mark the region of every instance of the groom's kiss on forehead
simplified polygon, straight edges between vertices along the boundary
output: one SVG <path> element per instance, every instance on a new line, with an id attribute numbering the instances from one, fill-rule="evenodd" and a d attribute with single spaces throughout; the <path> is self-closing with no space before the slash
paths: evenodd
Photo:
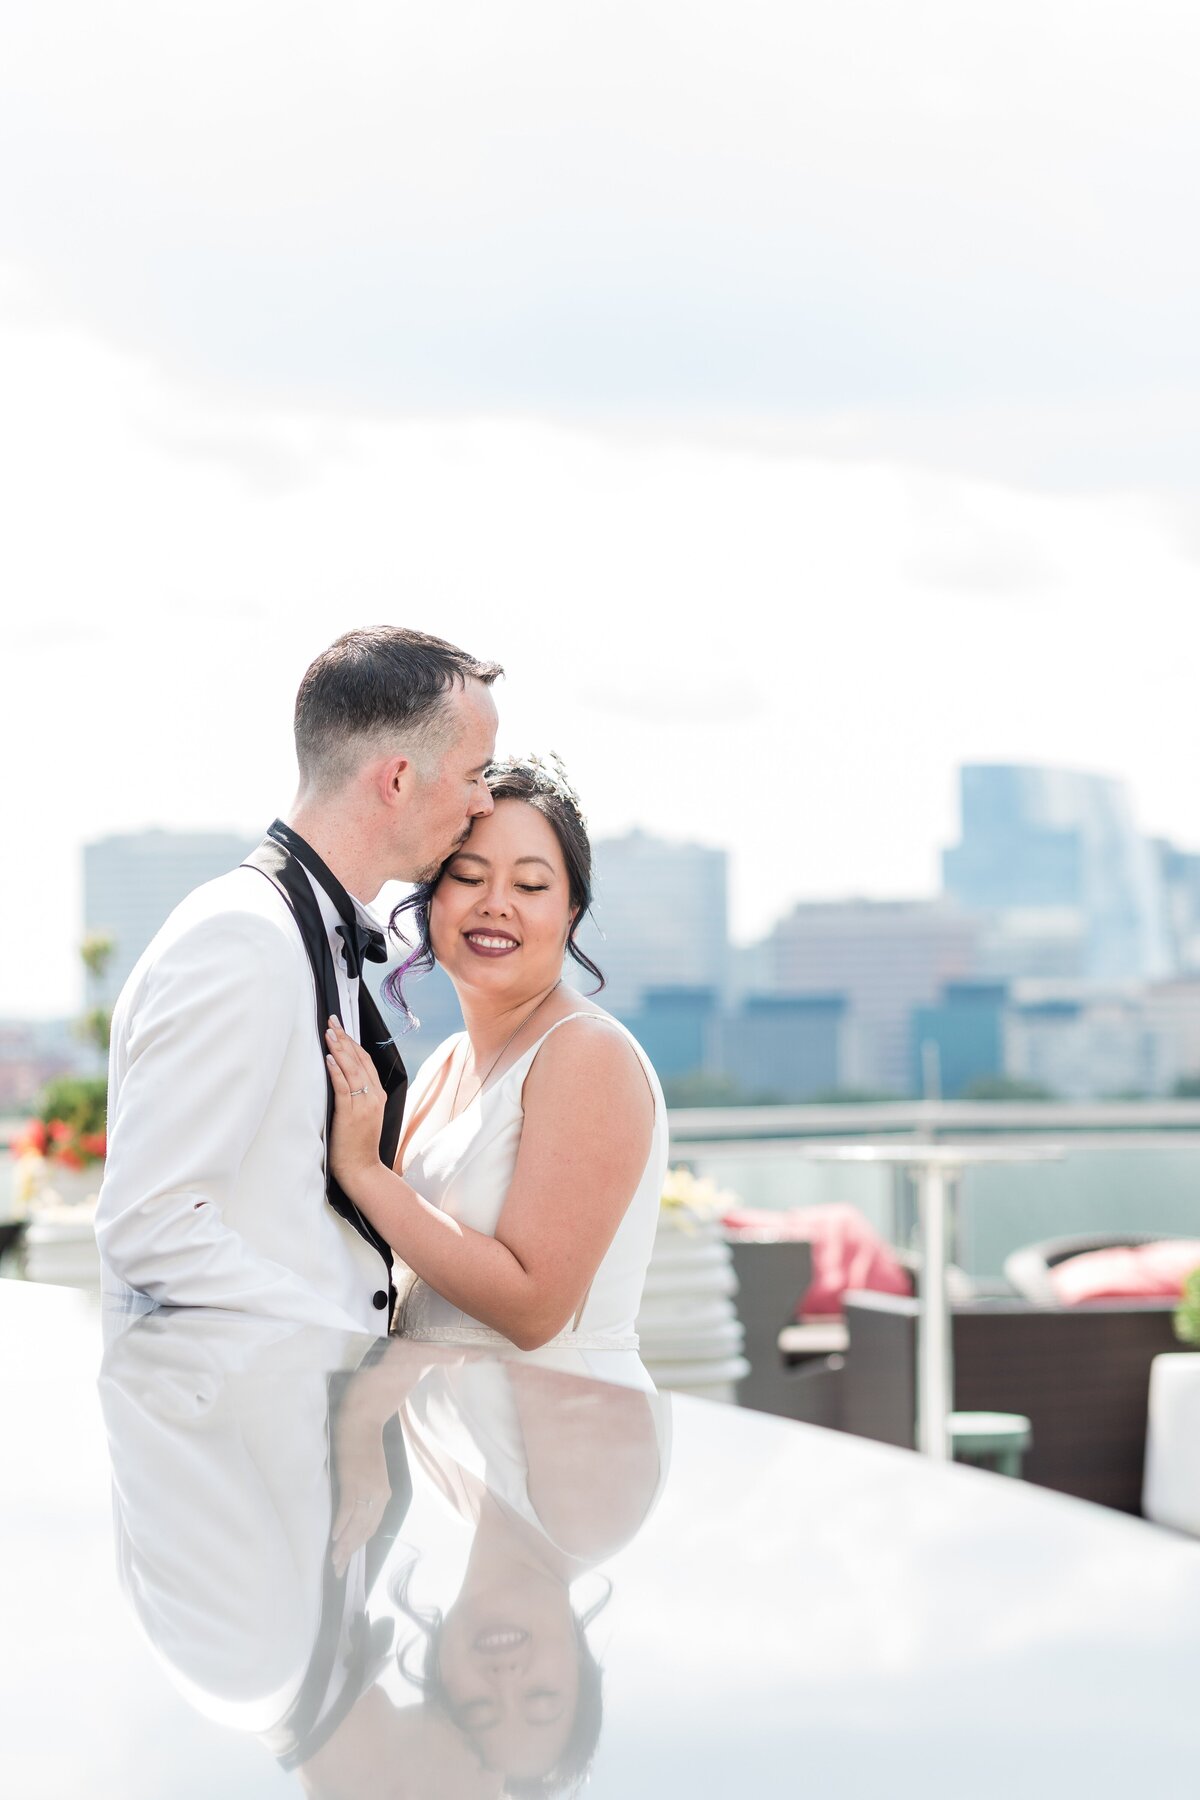
<path id="1" fill-rule="evenodd" d="M 288 822 L 340 873 L 350 891 L 363 900 L 372 899 L 387 880 L 429 880 L 468 837 L 474 819 L 490 813 L 493 804 L 484 776 L 494 754 L 497 714 L 490 688 L 500 672 L 498 665 L 480 662 L 425 634 L 380 628 L 348 632 L 313 662 L 304 677 L 296 701 L 295 730 L 300 787 Z"/>

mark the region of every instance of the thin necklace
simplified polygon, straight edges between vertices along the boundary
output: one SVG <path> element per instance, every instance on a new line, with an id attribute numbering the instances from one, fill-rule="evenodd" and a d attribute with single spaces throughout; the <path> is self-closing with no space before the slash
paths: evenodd
<path id="1" fill-rule="evenodd" d="M 518 1022 L 489 1064 L 471 1097 L 472 1102 L 482 1091 L 487 1080 L 502 1056 L 522 1028 L 545 1004 L 561 983 L 561 976 L 551 988 Z M 458 1104 L 465 1068 L 465 1056 L 459 1072 L 452 1103 L 450 1118 L 459 1117 Z"/>

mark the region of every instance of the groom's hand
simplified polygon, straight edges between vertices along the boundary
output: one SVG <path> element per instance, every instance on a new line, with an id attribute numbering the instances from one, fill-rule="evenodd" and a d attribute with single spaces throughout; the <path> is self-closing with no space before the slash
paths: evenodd
<path id="1" fill-rule="evenodd" d="M 332 1170 L 345 1192 L 353 1199 L 356 1180 L 380 1167 L 379 1147 L 386 1097 L 371 1059 L 361 1047 L 343 1031 L 337 1019 L 331 1015 L 326 1035 L 329 1048 L 326 1060 L 335 1101 L 330 1158 Z"/>

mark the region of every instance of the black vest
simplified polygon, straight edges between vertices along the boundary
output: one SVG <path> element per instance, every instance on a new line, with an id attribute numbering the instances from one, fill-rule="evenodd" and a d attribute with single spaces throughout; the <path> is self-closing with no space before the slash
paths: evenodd
<path id="1" fill-rule="evenodd" d="M 313 973 L 316 992 L 316 1033 L 323 1066 L 327 1074 L 325 1187 L 330 1206 L 382 1255 L 388 1272 L 389 1318 L 396 1296 L 391 1279 L 392 1249 L 344 1192 L 331 1170 L 328 1153 L 335 1101 L 325 1059 L 327 1049 L 325 1034 L 329 1015 L 342 1016 L 333 957 L 325 923 L 306 871 L 281 839 L 269 834 L 242 865 L 258 870 L 281 892 L 296 920 Z M 363 1047 L 370 1054 L 386 1096 L 379 1155 L 385 1166 L 392 1167 L 398 1149 L 408 1079 L 399 1051 L 364 981 L 359 982 L 360 1039 Z M 317 881 L 324 866 L 314 852 L 309 851 Z M 329 896 L 342 908 L 336 893 Z M 344 922 L 353 927 L 353 917 Z"/>

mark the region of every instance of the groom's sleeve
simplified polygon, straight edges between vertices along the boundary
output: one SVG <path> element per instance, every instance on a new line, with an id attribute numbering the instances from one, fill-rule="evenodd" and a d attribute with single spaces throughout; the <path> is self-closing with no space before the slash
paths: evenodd
<path id="1" fill-rule="evenodd" d="M 223 1221 L 222 1213 L 279 1079 L 293 1026 L 297 977 L 308 980 L 287 940 L 272 922 L 251 912 L 205 919 L 163 950 L 113 1044 L 112 1081 L 115 1096 L 104 1179 L 97 1209 L 97 1235 L 102 1262 L 121 1282 L 163 1304 L 220 1307 L 354 1330 L 363 1326 L 284 1265 L 265 1255 Z M 263 1195 L 264 1206 L 280 1206 L 287 1196 Z"/>

